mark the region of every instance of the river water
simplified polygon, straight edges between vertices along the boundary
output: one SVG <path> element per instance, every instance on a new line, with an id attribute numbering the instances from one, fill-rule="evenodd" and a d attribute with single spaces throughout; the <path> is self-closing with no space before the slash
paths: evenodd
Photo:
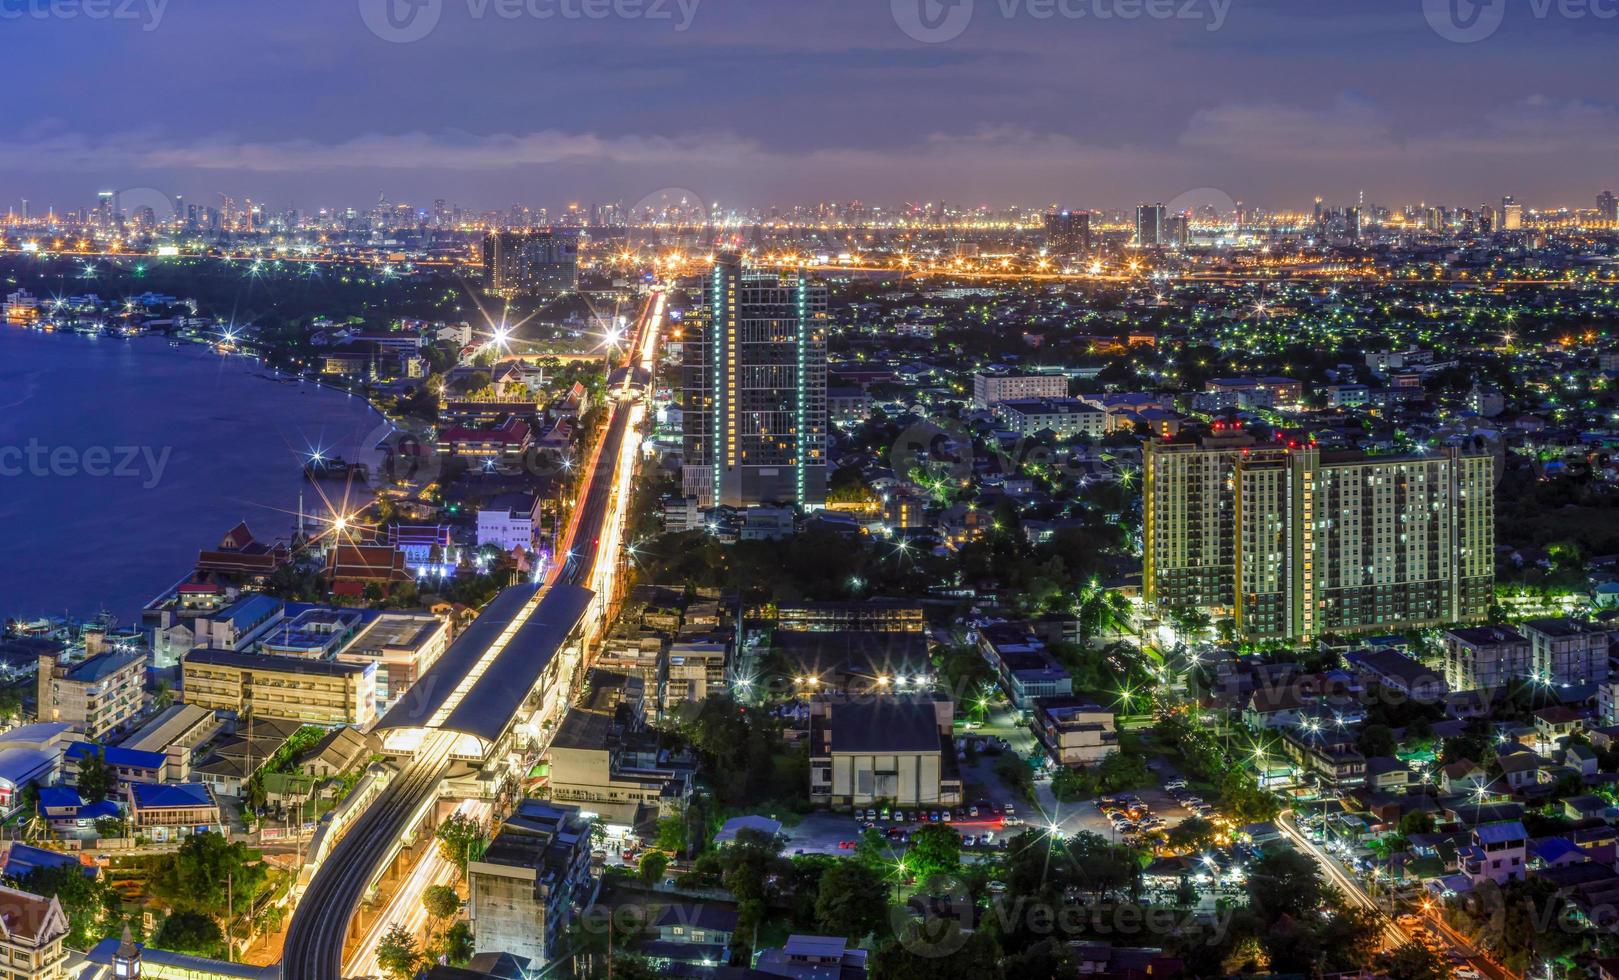
<path id="1" fill-rule="evenodd" d="M 300 476 L 304 459 L 316 447 L 357 461 L 387 429 L 363 398 L 308 382 L 280 377 L 251 357 L 222 356 L 206 346 L 152 337 L 122 339 L 36 332 L 0 324 L 0 572 L 0 617 L 72 616 L 86 618 L 105 610 L 131 626 L 145 603 L 189 572 L 200 549 L 214 547 L 235 524 L 245 520 L 260 540 L 286 539 L 293 532 L 302 492 L 311 513 L 323 509 L 319 493 Z"/>

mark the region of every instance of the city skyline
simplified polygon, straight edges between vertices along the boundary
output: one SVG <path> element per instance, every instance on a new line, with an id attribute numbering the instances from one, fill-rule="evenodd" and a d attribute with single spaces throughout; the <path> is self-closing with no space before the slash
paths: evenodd
<path id="1" fill-rule="evenodd" d="M 938 199 L 997 204 L 1012 198 L 1125 206 L 1206 187 L 1270 206 L 1366 193 L 1377 200 L 1490 200 L 1511 192 L 1530 205 L 1582 202 L 1615 182 L 1606 163 L 1619 139 L 1619 107 L 1591 90 L 1617 32 L 1611 19 L 1549 3 L 1511 11 L 1490 36 L 1460 44 L 1415 1 L 1355 12 L 1322 2 L 1184 3 L 1167 19 L 1127 4 L 1102 20 L 1095 0 L 1058 9 L 1008 0 L 942 7 L 974 14 L 960 35 L 930 43 L 907 32 L 903 4 L 796 5 L 705 0 L 688 8 L 655 4 L 667 20 L 609 4 L 607 17 L 534 17 L 520 6 L 439 2 L 433 31 L 407 44 L 368 30 L 365 5 L 299 2 L 268 10 L 224 11 L 172 0 L 155 20 L 13 17 L 18 72 L 32 78 L 75 65 L 62 84 L 34 92 L 18 114 L 0 166 L 38 204 L 84 198 L 92 187 L 169 187 L 193 200 L 246 184 L 273 201 L 368 200 L 381 184 L 399 201 L 454 197 L 475 208 L 557 197 L 629 201 L 673 187 L 723 205 L 758 206 L 785 199 Z M 160 113 L 108 93 L 131 79 L 166 98 Z"/>

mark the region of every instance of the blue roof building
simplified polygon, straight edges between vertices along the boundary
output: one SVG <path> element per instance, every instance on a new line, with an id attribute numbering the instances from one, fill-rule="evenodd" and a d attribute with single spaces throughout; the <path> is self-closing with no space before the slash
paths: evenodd
<path id="1" fill-rule="evenodd" d="M 170 784 L 134 783 L 129 787 L 131 822 L 137 833 L 144 833 L 161 842 L 190 835 L 223 829 L 219 806 L 208 786 L 200 783 Z"/>

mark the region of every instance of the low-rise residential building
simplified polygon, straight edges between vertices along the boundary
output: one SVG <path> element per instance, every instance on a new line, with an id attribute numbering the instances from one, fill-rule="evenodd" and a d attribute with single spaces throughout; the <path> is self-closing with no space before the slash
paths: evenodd
<path id="1" fill-rule="evenodd" d="M 1394 692 L 1420 704 L 1441 704 L 1449 691 L 1445 678 L 1421 663 L 1390 648 L 1354 651 L 1344 657 L 1362 685 L 1376 684 L 1386 692 Z"/>
<path id="2" fill-rule="evenodd" d="M 144 701 L 144 689 L 148 659 L 146 652 L 135 649 L 114 649 L 73 664 L 63 663 L 57 653 L 41 653 L 38 659 L 37 694 L 37 717 L 40 722 L 64 722 L 94 741 L 120 730 L 140 715 Z"/>
<path id="3" fill-rule="evenodd" d="M 1528 835 L 1520 821 L 1512 820 L 1481 824 L 1472 829 L 1470 844 L 1460 849 L 1458 854 L 1461 870 L 1470 877 L 1475 885 L 1491 880 L 1498 885 L 1513 880 L 1522 880 L 1526 877 Z"/>
<path id="4" fill-rule="evenodd" d="M 627 704 L 615 710 L 596 710 L 576 706 L 565 715 L 549 747 L 551 799 L 580 805 L 633 827 L 643 815 L 675 813 L 691 791 L 692 772 L 689 768 L 664 763 L 655 739 L 640 731 Z"/>
<path id="5" fill-rule="evenodd" d="M 698 903 L 676 902 L 665 907 L 650 924 L 655 934 L 641 945 L 639 952 L 657 969 L 668 973 L 670 967 L 707 969 L 726 964 L 729 960 L 731 942 L 737 927 L 738 912 L 734 906 L 707 902 Z"/>
<path id="6" fill-rule="evenodd" d="M 468 864 L 469 913 L 478 952 L 504 952 L 526 957 L 539 966 L 550 962 L 556 954 L 558 939 L 578 912 L 594 899 L 594 881 L 590 875 L 591 828 L 577 808 L 528 799 L 509 817 L 481 858 Z"/>
<path id="7" fill-rule="evenodd" d="M 664 710 L 668 711 L 685 702 L 699 703 L 710 695 L 728 691 L 726 674 L 728 659 L 729 637 L 699 629 L 682 631 L 668 649 L 664 694 Z"/>
<path id="8" fill-rule="evenodd" d="M 1500 690 L 1515 681 L 1527 678 L 1532 672 L 1533 657 L 1530 642 L 1523 634 L 1504 626 L 1479 626 L 1447 630 L 1444 635 L 1447 683 L 1453 691 Z"/>
<path id="9" fill-rule="evenodd" d="M 867 974 L 867 950 L 852 946 L 849 940 L 841 937 L 791 935 L 783 947 L 760 950 L 753 967 L 756 972 L 798 980 L 864 980 Z"/>
<path id="10" fill-rule="evenodd" d="M 1570 619 L 1536 619 L 1523 624 L 1524 632 L 1531 644 L 1533 676 L 1544 684 L 1562 685 L 1599 683 L 1608 679 L 1609 641 L 1607 631 L 1596 624 Z"/>
<path id="11" fill-rule="evenodd" d="M 1284 729 L 1282 745 L 1287 756 L 1301 769 L 1313 774 L 1318 781 L 1337 790 L 1351 789 L 1363 785 L 1366 777 L 1366 759 L 1354 746 L 1354 738 L 1346 733 L 1296 728 Z"/>
<path id="12" fill-rule="evenodd" d="M 1099 438 L 1107 433 L 1108 413 L 1087 403 L 1071 398 L 1065 398 L 1021 399 L 1002 402 L 996 406 L 996 415 L 1011 429 L 1026 438 L 1047 430 L 1059 438 Z"/>
<path id="13" fill-rule="evenodd" d="M 215 650 L 193 650 L 182 659 L 182 696 L 187 703 L 241 717 L 249 713 L 261 717 L 287 719 L 322 726 L 366 726 L 376 718 L 375 663 L 360 664 Z"/>
<path id="14" fill-rule="evenodd" d="M 978 408 L 991 409 L 1003 402 L 1019 399 L 1062 398 L 1068 395 L 1068 379 L 1062 374 L 974 374 L 974 402 Z"/>
<path id="15" fill-rule="evenodd" d="M 810 717 L 810 793 L 812 802 L 837 807 L 864 806 L 883 801 L 907 807 L 930 805 L 955 805 L 962 800 L 962 783 L 951 739 L 952 703 L 922 699 L 884 698 L 852 700 L 823 700 L 812 703 Z"/>
<path id="16" fill-rule="evenodd" d="M 1114 711 L 1101 707 L 1086 697 L 1038 697 L 1033 704 L 1033 731 L 1054 762 L 1067 767 L 1090 766 L 1099 763 L 1118 748 Z"/>

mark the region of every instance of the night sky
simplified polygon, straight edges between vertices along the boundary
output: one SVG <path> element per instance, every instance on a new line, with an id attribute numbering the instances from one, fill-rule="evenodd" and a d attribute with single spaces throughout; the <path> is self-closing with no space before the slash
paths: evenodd
<path id="1" fill-rule="evenodd" d="M 6 139 L 0 143 L 0 207 L 88 206 L 98 189 L 152 187 L 211 204 L 221 192 L 277 207 L 366 206 L 380 193 L 425 207 L 438 197 L 469 208 L 638 200 L 673 187 L 728 206 L 830 199 L 1114 207 L 1209 187 L 1254 205 L 1307 209 L 1315 195 L 1346 204 L 1361 190 L 1378 203 L 1482 204 L 1510 193 L 1529 206 L 1591 206 L 1597 190 L 1619 185 L 1619 92 L 1613 84 L 1619 40 L 1619 0 L 1256 0 L 1062 0 L 1071 17 L 1040 0 L 772 0 L 169 0 L 156 21 L 150 11 L 165 0 L 87 0 L 130 15 L 104 20 L 32 17 L 51 0 L 0 0 L 7 66 Z M 419 41 L 389 41 L 419 32 L 436 14 L 437 24 Z M 596 3 L 606 19 L 577 16 Z"/>

